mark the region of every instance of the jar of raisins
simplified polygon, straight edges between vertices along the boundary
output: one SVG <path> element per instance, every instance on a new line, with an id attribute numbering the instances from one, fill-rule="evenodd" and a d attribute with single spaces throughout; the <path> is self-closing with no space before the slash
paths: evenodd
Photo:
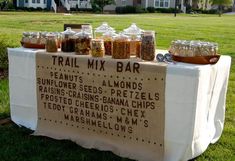
<path id="1" fill-rule="evenodd" d="M 65 31 L 63 32 L 62 33 L 62 38 L 61 47 L 61 51 L 66 52 L 74 52 L 75 50 L 75 41 L 74 37 L 75 33 L 71 28 L 72 27 L 67 27 Z"/>

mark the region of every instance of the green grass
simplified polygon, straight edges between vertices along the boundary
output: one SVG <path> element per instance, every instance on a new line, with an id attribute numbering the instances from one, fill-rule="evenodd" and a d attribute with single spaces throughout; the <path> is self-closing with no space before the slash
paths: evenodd
<path id="1" fill-rule="evenodd" d="M 4 39 L 9 44 L 16 46 L 20 46 L 19 42 L 23 31 L 62 31 L 64 23 L 90 23 L 96 28 L 101 22 L 106 21 L 113 27 L 120 31 L 129 26 L 131 22 L 135 22 L 140 27 L 147 30 L 155 30 L 157 33 L 157 47 L 163 49 L 168 48 L 171 41 L 175 39 L 193 39 L 218 42 L 220 47 L 220 53 L 228 55 L 235 56 L 235 15 L 223 15 L 221 18 L 216 15 L 179 15 L 175 18 L 172 14 L 150 14 L 128 15 L 107 15 L 85 14 L 79 14 L 70 16 L 66 16 L 62 14 L 44 13 L 4 12 L 0 12 L 0 39 Z M 123 161 L 128 159 L 121 158 L 109 152 L 103 152 L 95 150 L 87 150 L 69 141 L 58 141 L 44 137 L 36 137 L 29 135 L 32 131 L 12 125 L 7 126 L 0 126 L 0 161 L 25 161 L 29 160 L 40 161 L 77 161 Z M 226 105 L 226 117 L 224 131 L 219 141 L 215 145 L 210 145 L 206 152 L 194 160 L 197 161 L 235 161 L 235 57 L 233 57 L 228 89 Z M 8 80 L 0 80 L 0 118 L 9 116 L 9 103 Z"/>
<path id="2" fill-rule="evenodd" d="M 9 108 L 9 97 L 8 84 L 8 80 L 4 79 L 6 80 L 0 80 L 0 119 L 5 117 L 9 116 L 10 109 Z"/>

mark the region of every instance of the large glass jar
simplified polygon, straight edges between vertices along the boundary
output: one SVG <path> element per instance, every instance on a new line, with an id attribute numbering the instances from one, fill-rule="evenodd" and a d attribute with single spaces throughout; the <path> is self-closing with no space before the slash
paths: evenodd
<path id="1" fill-rule="evenodd" d="M 141 33 L 144 31 L 138 27 L 137 27 L 135 23 L 132 23 L 131 26 L 126 29 L 124 29 L 124 33 L 129 36 L 131 40 L 130 43 L 131 43 L 130 46 L 130 54 L 135 56 L 140 57 L 141 47 Z"/>
<path id="2" fill-rule="evenodd" d="M 62 38 L 61 47 L 61 51 L 66 52 L 74 52 L 75 50 L 75 40 L 74 38 L 75 32 L 71 30 L 71 27 L 67 27 L 65 31 L 63 32 L 62 33 Z"/>
<path id="3" fill-rule="evenodd" d="M 75 51 L 77 55 L 87 55 L 91 54 L 91 42 L 92 38 L 90 34 L 87 32 L 83 30 L 80 31 L 82 32 L 77 33 L 75 36 Z"/>
<path id="4" fill-rule="evenodd" d="M 115 32 L 115 30 L 111 27 L 109 26 L 107 22 L 103 22 L 101 26 L 97 27 L 95 31 L 95 38 L 100 38 L 104 35 L 103 34 L 109 31 L 111 32 Z"/>
<path id="5" fill-rule="evenodd" d="M 113 38 L 118 35 L 114 33 L 115 32 L 109 31 L 105 33 L 104 33 L 102 37 L 103 41 L 104 39 L 105 54 L 105 55 L 109 55 L 111 56 L 113 52 Z"/>
<path id="6" fill-rule="evenodd" d="M 127 36 L 123 34 L 120 34 L 114 38 L 113 45 L 113 51 L 112 58 L 117 59 L 129 59 L 130 57 L 130 38 Z"/>
<path id="7" fill-rule="evenodd" d="M 104 44 L 104 43 L 103 39 L 93 39 L 92 42 L 92 46 L 91 44 L 92 48 L 92 52 L 91 53 L 93 57 L 103 57 L 105 53 Z"/>
<path id="8" fill-rule="evenodd" d="M 49 52 L 57 52 L 58 48 L 58 44 L 57 35 L 50 33 L 48 35 L 47 33 L 46 44 L 46 51 Z"/>
<path id="9" fill-rule="evenodd" d="M 142 39 L 141 46 L 141 59 L 145 60 L 150 61 L 154 60 L 155 56 L 155 32 L 153 31 L 144 31 L 141 35 L 141 41 Z"/>

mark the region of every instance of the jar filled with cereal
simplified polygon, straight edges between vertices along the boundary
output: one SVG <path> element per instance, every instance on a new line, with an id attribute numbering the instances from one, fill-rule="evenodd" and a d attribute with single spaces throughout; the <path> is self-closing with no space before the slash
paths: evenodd
<path id="1" fill-rule="evenodd" d="M 112 58 L 117 59 L 129 59 L 130 57 L 130 40 L 129 36 L 125 35 L 121 33 L 122 34 L 120 34 L 114 38 L 113 43 L 113 51 Z"/>
<path id="2" fill-rule="evenodd" d="M 91 55 L 94 57 L 104 57 L 105 52 L 104 43 L 103 39 L 92 39 L 92 42 L 91 45 L 92 43 L 91 47 L 92 49 L 91 52 L 92 50 Z"/>
<path id="3" fill-rule="evenodd" d="M 54 33 L 49 33 L 48 35 L 47 33 L 46 43 L 45 47 L 46 45 L 46 51 L 49 52 L 57 52 L 58 50 L 58 44 L 57 35 L 53 34 Z"/>

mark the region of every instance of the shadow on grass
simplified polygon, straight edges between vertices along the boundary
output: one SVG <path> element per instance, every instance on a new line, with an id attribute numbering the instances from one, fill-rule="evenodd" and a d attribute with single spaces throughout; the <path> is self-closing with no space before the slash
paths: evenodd
<path id="1" fill-rule="evenodd" d="M 65 140 L 60 141 L 45 137 L 37 136 L 32 136 L 33 131 L 23 127 L 19 127 L 14 124 L 4 126 L 0 126 L 0 151 L 1 161 L 60 161 L 131 161 L 131 160 L 119 157 L 110 152 L 104 151 L 100 151 L 92 149 L 87 149 L 83 148 L 75 143 Z"/>

